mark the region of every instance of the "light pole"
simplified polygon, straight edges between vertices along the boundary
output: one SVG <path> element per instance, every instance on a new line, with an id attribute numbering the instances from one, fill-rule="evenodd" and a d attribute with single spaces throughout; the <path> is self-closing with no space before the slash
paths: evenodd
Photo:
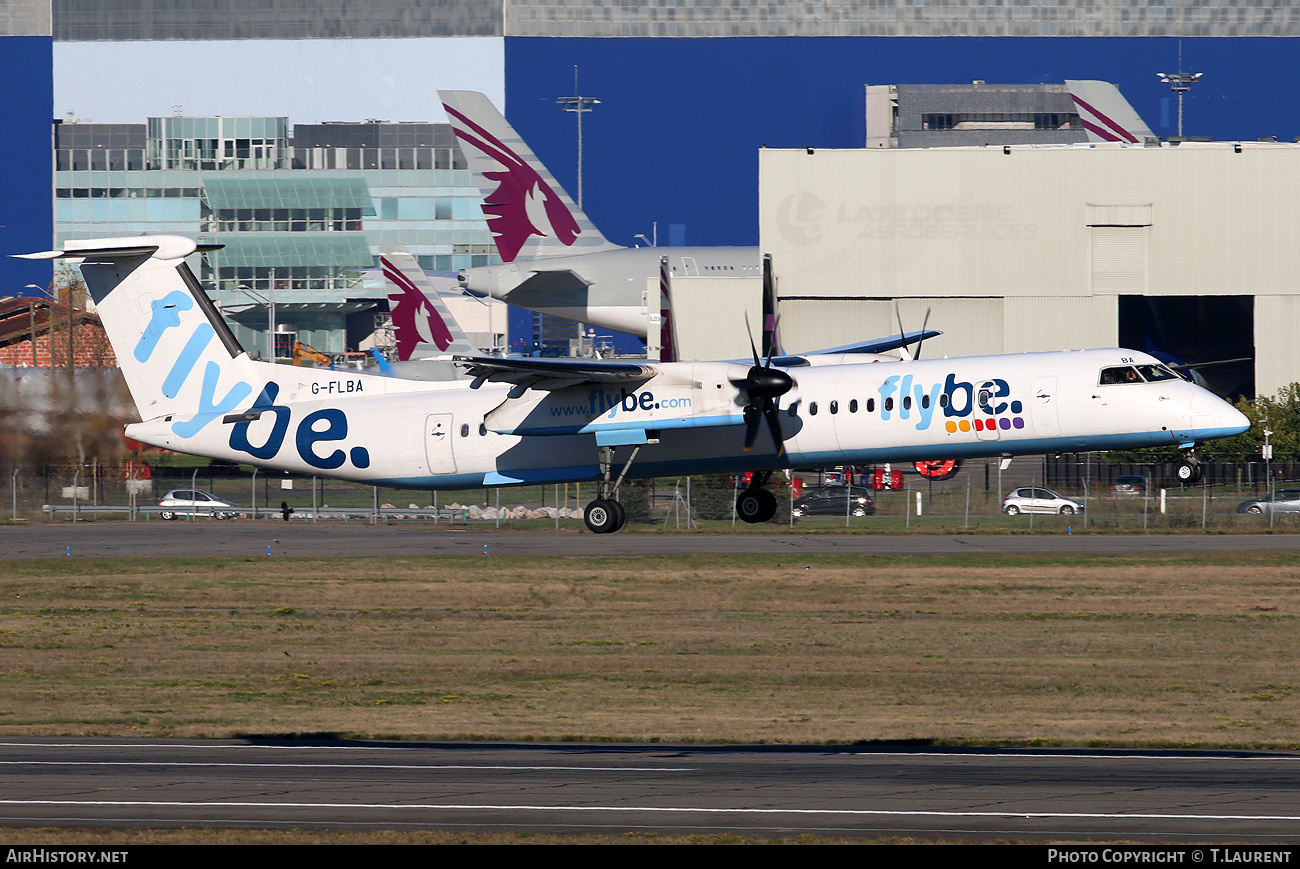
<path id="1" fill-rule="evenodd" d="M 1179 72 L 1173 74 L 1157 73 L 1158 77 L 1164 82 L 1170 85 L 1173 92 L 1178 96 L 1178 138 L 1183 138 L 1183 99 L 1186 93 L 1190 90 L 1190 86 L 1200 80 L 1203 73 L 1194 74 L 1182 72 L 1181 39 L 1179 45 Z"/>
<path id="2" fill-rule="evenodd" d="M 578 95 L 578 72 L 575 64 L 574 71 L 574 97 L 558 97 L 556 103 L 563 107 L 563 111 L 577 114 L 577 202 L 580 212 L 583 208 L 583 139 L 582 124 L 583 114 L 592 111 L 592 106 L 600 104 L 599 99 Z M 579 355 L 583 352 L 581 348 L 585 324 L 580 323 L 578 331 L 579 341 Z"/>
<path id="3" fill-rule="evenodd" d="M 600 104 L 599 99 L 578 95 L 577 66 L 574 70 L 574 85 L 575 95 L 570 97 L 559 97 L 555 102 L 563 107 L 563 111 L 575 113 L 577 117 L 577 185 L 578 199 L 577 203 L 580 211 L 583 207 L 583 143 L 582 120 L 584 114 L 592 111 L 591 106 Z"/>

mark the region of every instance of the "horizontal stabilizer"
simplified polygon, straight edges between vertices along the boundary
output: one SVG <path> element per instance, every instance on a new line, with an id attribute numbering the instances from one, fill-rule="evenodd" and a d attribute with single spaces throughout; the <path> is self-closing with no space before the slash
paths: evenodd
<path id="1" fill-rule="evenodd" d="M 639 362 L 614 362 L 595 360 L 534 359 L 455 356 L 456 364 L 466 369 L 475 379 L 475 387 L 484 382 L 505 382 L 547 391 L 588 383 L 628 383 L 645 381 L 655 376 L 656 370 L 653 365 Z"/>

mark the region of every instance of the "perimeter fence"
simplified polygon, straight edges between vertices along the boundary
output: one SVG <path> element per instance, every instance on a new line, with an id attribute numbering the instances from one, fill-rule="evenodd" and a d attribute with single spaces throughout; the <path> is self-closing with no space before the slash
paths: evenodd
<path id="1" fill-rule="evenodd" d="M 1005 468 L 997 459 L 968 461 L 950 480 L 928 480 L 907 467 L 902 489 L 877 491 L 861 484 L 871 479 L 870 469 L 849 469 L 853 488 L 844 488 L 844 470 L 794 472 L 795 485 L 779 472 L 770 481 L 779 508 L 771 523 L 752 527 L 768 531 L 780 526 L 799 530 L 916 531 L 994 530 L 1101 531 L 1235 531 L 1300 530 L 1300 514 L 1283 513 L 1288 502 L 1260 500 L 1300 485 L 1300 463 L 1206 462 L 1198 485 L 1182 487 L 1173 481 L 1172 467 L 1107 464 L 1099 454 L 1017 458 Z M 237 521 L 282 521 L 290 507 L 289 521 L 408 522 L 502 525 L 525 522 L 534 527 L 581 528 L 582 508 L 596 495 L 595 483 L 533 485 L 453 491 L 392 489 L 262 470 L 223 463 L 184 465 L 158 461 L 121 466 L 61 465 L 6 469 L 6 503 L 0 518 L 20 522 L 75 521 L 161 521 L 159 501 L 167 492 L 201 490 L 236 506 L 219 510 L 174 511 L 180 521 L 205 521 L 214 512 L 234 512 Z M 734 515 L 733 502 L 745 482 L 727 474 L 625 481 L 620 497 L 628 511 L 630 526 L 675 531 L 749 528 Z M 1075 513 L 1005 515 L 1003 496 L 1023 487 L 1044 487 L 1082 505 Z M 843 506 L 795 508 L 797 496 L 820 492 L 823 502 L 835 502 L 841 492 Z M 1257 513 L 1237 512 L 1249 502 L 1265 506 Z"/>

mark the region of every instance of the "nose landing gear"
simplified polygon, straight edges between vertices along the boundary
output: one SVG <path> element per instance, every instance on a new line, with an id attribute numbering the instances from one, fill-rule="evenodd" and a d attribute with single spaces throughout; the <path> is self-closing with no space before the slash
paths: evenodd
<path id="1" fill-rule="evenodd" d="M 1181 485 L 1190 486 L 1195 485 L 1203 479 L 1203 467 L 1193 455 L 1189 454 L 1185 459 L 1179 462 L 1175 469 L 1175 478 Z"/>

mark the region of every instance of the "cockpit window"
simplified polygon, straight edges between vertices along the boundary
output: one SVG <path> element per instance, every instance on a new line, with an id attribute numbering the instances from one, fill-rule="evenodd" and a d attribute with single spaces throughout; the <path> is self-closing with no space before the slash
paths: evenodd
<path id="1" fill-rule="evenodd" d="M 1136 370 L 1149 382 L 1156 382 L 1174 379 L 1178 379 L 1178 375 L 1163 365 L 1138 365 Z"/>
<path id="2" fill-rule="evenodd" d="M 1140 383 L 1144 381 L 1133 367 L 1124 366 L 1102 369 L 1099 384 L 1104 385 L 1130 383 Z"/>

